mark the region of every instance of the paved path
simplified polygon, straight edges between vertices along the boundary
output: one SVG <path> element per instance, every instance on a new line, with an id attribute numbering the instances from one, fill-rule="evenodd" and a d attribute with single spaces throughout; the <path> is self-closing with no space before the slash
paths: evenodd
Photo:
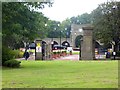
<path id="1" fill-rule="evenodd" d="M 79 55 L 67 55 L 69 56 L 62 57 L 55 59 L 52 60 L 71 60 L 78 61 L 79 59 Z M 31 57 L 30 56 L 28 60 L 35 60 L 35 58 Z M 17 58 L 19 59 L 15 59 L 18 60 L 26 60 L 23 58 Z"/>
<path id="2" fill-rule="evenodd" d="M 79 59 L 79 55 L 67 55 L 69 56 L 61 57 L 53 60 L 73 60 L 78 61 Z"/>

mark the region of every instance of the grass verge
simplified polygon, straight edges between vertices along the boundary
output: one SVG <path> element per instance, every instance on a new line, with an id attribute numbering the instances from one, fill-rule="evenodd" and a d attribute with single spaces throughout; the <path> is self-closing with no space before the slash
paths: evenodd
<path id="1" fill-rule="evenodd" d="M 21 67 L 17 69 L 3 68 L 2 73 L 2 87 L 5 88 L 118 88 L 118 61 L 22 61 L 21 63 Z"/>

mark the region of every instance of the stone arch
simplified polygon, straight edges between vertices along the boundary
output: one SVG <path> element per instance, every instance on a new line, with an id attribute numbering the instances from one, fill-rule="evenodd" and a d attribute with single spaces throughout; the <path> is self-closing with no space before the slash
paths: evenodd
<path id="1" fill-rule="evenodd" d="M 86 25 L 83 24 L 79 25 L 75 24 L 72 24 L 71 27 L 71 34 L 70 39 L 71 37 L 72 47 L 75 48 L 76 48 L 75 41 L 76 37 L 80 35 L 84 36 L 83 35 L 83 32 L 82 27 Z"/>
<path id="2" fill-rule="evenodd" d="M 62 44 L 63 46 L 70 47 L 70 43 L 66 41 L 65 40 Z M 67 44 L 67 45 L 66 46 L 66 44 Z"/>
<path id="3" fill-rule="evenodd" d="M 100 42 L 94 41 L 95 43 L 95 48 L 100 48 L 101 45 L 98 43 Z"/>
<path id="4" fill-rule="evenodd" d="M 58 42 L 57 41 L 53 41 L 53 45 L 58 45 Z"/>
<path id="5" fill-rule="evenodd" d="M 81 41 L 83 37 L 82 35 L 78 35 L 77 37 L 76 35 L 75 42 L 75 47 L 79 48 L 81 44 Z"/>
<path id="6" fill-rule="evenodd" d="M 42 41 L 42 44 L 47 44 L 46 41 Z"/>

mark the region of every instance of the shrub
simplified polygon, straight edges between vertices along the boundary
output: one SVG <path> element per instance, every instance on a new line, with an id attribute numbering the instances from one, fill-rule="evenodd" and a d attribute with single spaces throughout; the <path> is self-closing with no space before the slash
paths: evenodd
<path id="1" fill-rule="evenodd" d="M 20 67 L 20 63 L 22 62 L 15 60 L 7 60 L 9 61 L 5 61 L 3 65 L 7 67 L 17 68 Z"/>
<path id="2" fill-rule="evenodd" d="M 6 61 L 14 58 L 14 54 L 11 49 L 8 48 L 3 46 L 2 49 L 2 64 Z"/>
<path id="3" fill-rule="evenodd" d="M 57 52 L 53 52 L 53 54 L 57 54 Z"/>
<path id="4" fill-rule="evenodd" d="M 58 54 L 62 53 L 58 51 L 57 54 Z"/>
<path id="5" fill-rule="evenodd" d="M 19 53 L 18 58 L 22 58 L 24 53 L 25 52 L 19 51 Z"/>
<path id="6" fill-rule="evenodd" d="M 66 51 L 62 51 L 62 53 L 66 53 Z"/>
<path id="7" fill-rule="evenodd" d="M 19 50 L 13 50 L 14 56 L 14 58 L 22 58 L 24 53 L 25 52 L 23 52 Z"/>
<path id="8" fill-rule="evenodd" d="M 2 64 L 4 64 L 4 62 L 12 59 L 18 58 L 22 58 L 23 57 L 23 53 L 25 53 L 19 50 L 12 50 L 4 46 L 2 48 Z"/>

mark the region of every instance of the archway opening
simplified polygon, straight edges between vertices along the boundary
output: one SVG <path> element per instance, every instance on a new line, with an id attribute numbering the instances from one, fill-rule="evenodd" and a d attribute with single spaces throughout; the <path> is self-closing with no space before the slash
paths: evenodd
<path id="1" fill-rule="evenodd" d="M 46 44 L 46 42 L 44 41 L 42 41 L 42 44 Z"/>
<path id="2" fill-rule="evenodd" d="M 70 46 L 69 42 L 65 41 L 62 43 L 62 46 L 70 47 Z"/>
<path id="3" fill-rule="evenodd" d="M 53 41 L 52 45 L 52 49 L 54 49 L 54 45 L 58 45 L 59 44 L 55 41 Z"/>
<path id="4" fill-rule="evenodd" d="M 96 40 L 95 43 L 95 48 L 101 48 L 101 46 Z"/>
<path id="5" fill-rule="evenodd" d="M 57 45 L 59 44 L 55 41 L 53 41 L 53 45 Z"/>
<path id="6" fill-rule="evenodd" d="M 76 37 L 75 42 L 75 47 L 78 48 L 79 48 L 81 44 L 81 40 L 83 37 L 84 36 L 80 35 Z"/>

